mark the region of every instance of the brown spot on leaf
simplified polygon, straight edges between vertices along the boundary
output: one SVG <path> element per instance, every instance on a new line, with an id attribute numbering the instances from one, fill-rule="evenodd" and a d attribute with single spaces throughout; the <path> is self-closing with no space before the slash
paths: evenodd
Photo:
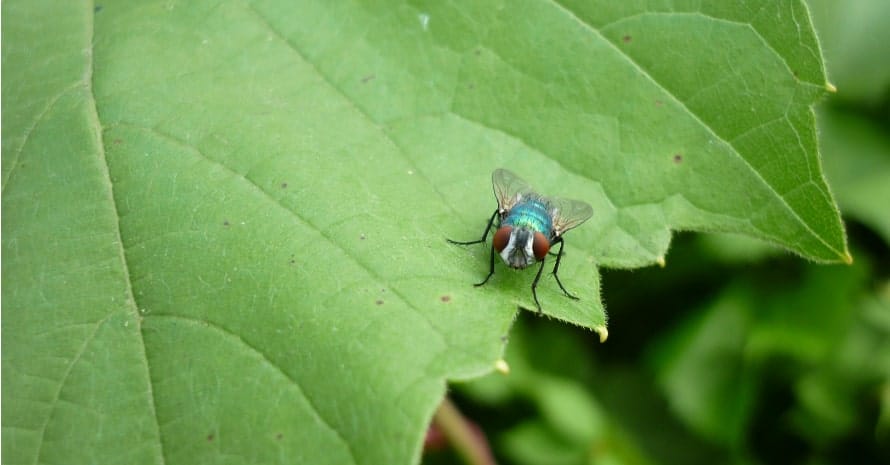
<path id="1" fill-rule="evenodd" d="M 673 155 L 673 161 L 678 164 L 683 162 L 683 158 L 682 154 L 678 153 L 677 153 Z"/>
<path id="2" fill-rule="evenodd" d="M 659 107 L 663 106 L 663 102 L 660 100 L 656 100 L 655 103 L 656 106 Z"/>
<path id="3" fill-rule="evenodd" d="M 281 187 L 282 189 L 286 189 L 288 187 L 288 183 L 287 182 L 283 182 L 282 184 L 281 182 Z"/>
<path id="4" fill-rule="evenodd" d="M 278 440 L 281 440 L 283 438 L 283 434 L 279 432 L 280 433 L 277 433 L 275 437 L 277 441 Z"/>
<path id="5" fill-rule="evenodd" d="M 206 439 L 207 439 L 208 442 L 212 442 L 214 439 L 214 434 L 210 433 L 212 434 L 208 434 Z"/>
<path id="6" fill-rule="evenodd" d="M 446 303 L 450 301 L 451 299 L 452 298 L 448 295 L 444 295 L 440 297 L 440 299 L 441 301 Z"/>
<path id="7" fill-rule="evenodd" d="M 629 35 L 625 35 L 622 37 L 622 41 L 626 43 L 628 43 L 632 41 L 632 37 Z"/>
<path id="8" fill-rule="evenodd" d="M 373 74 L 371 74 L 361 78 L 361 82 L 364 83 L 370 82 L 370 81 L 375 79 L 377 77 Z"/>
<path id="9" fill-rule="evenodd" d="M 230 222 L 228 220 L 224 220 L 223 225 L 226 227 L 230 226 Z"/>
<path id="10" fill-rule="evenodd" d="M 384 301 L 381 299 L 379 299 L 375 301 L 375 304 L 378 305 L 383 305 Z"/>

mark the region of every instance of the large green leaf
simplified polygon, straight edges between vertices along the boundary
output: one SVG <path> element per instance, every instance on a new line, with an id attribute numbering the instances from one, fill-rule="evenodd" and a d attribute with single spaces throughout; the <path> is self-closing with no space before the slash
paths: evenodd
<path id="1" fill-rule="evenodd" d="M 816 261 L 848 260 L 844 234 L 819 166 L 810 104 L 822 94 L 825 80 L 818 45 L 801 2 L 706 3 L 698 7 L 622 6 L 613 1 L 577 5 L 532 1 L 504 4 L 317 2 L 108 2 L 97 4 L 45 1 L 3 1 L 3 301 L 3 459 L 8 462 L 230 463 L 405 463 L 418 458 L 424 428 L 448 379 L 467 378 L 491 369 L 519 304 L 531 308 L 530 273 L 499 272 L 485 288 L 473 289 L 488 267 L 487 249 L 450 247 L 443 238 L 476 239 L 494 204 L 487 178 L 494 167 L 508 166 L 549 194 L 585 199 L 597 212 L 590 222 L 570 234 L 560 276 L 581 301 L 567 300 L 548 277 L 538 290 L 546 314 L 606 333 L 597 266 L 635 267 L 663 261 L 672 229 L 726 230 L 765 238 Z"/>

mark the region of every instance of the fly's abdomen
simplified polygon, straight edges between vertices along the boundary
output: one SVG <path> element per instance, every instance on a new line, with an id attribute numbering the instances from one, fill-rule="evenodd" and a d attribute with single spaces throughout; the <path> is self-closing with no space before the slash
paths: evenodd
<path id="1" fill-rule="evenodd" d="M 529 201 L 516 205 L 512 208 L 503 222 L 503 224 L 515 227 L 522 227 L 539 232 L 549 238 L 552 231 L 552 221 L 548 211 L 548 207 L 544 202 L 537 200 L 529 200 Z"/>

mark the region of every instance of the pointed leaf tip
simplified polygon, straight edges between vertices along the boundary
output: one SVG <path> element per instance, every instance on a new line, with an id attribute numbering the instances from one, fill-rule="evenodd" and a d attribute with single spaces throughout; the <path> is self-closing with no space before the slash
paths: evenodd
<path id="1" fill-rule="evenodd" d="M 607 340 L 608 336 L 608 331 L 606 326 L 605 325 L 601 325 L 593 328 L 595 332 L 599 335 L 600 343 L 604 343 Z"/>
<path id="2" fill-rule="evenodd" d="M 508 375 L 510 371 L 510 368 L 508 363 L 503 359 L 500 359 L 495 362 L 495 370 L 504 375 Z"/>

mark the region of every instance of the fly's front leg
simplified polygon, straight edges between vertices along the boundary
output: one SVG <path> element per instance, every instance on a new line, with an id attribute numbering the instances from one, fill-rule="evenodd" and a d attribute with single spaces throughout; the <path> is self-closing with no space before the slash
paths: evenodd
<path id="1" fill-rule="evenodd" d="M 485 279 L 481 282 L 480 282 L 473 285 L 477 287 L 484 285 L 490 278 L 494 274 L 495 258 L 495 250 L 493 244 L 491 248 L 490 259 L 490 269 L 488 274 Z"/>
<path id="2" fill-rule="evenodd" d="M 499 213 L 499 209 L 496 209 L 490 218 L 482 236 L 479 240 L 464 242 L 455 241 L 450 239 L 445 239 L 450 243 L 458 245 L 471 245 L 485 242 L 492 226 Z M 494 273 L 495 251 L 494 247 L 492 244 L 490 258 L 490 267 L 489 272 L 485 279 L 478 283 L 474 284 L 474 286 L 482 286 L 489 280 Z"/>
<path id="3" fill-rule="evenodd" d="M 485 242 L 496 217 L 500 211 L 497 208 L 492 215 L 486 227 L 482 236 L 479 240 L 464 242 L 456 241 L 446 238 L 446 240 L 450 243 L 458 245 L 469 245 L 481 243 Z"/>
<path id="4" fill-rule="evenodd" d="M 565 288 L 561 282 L 558 276 L 558 270 L 563 252 L 563 247 L 564 243 L 561 237 L 555 239 L 560 245 L 559 251 L 557 255 L 556 262 L 553 269 L 552 273 L 556 280 L 560 288 L 564 293 L 568 297 L 575 300 L 579 300 L 579 298 L 569 293 Z"/>

